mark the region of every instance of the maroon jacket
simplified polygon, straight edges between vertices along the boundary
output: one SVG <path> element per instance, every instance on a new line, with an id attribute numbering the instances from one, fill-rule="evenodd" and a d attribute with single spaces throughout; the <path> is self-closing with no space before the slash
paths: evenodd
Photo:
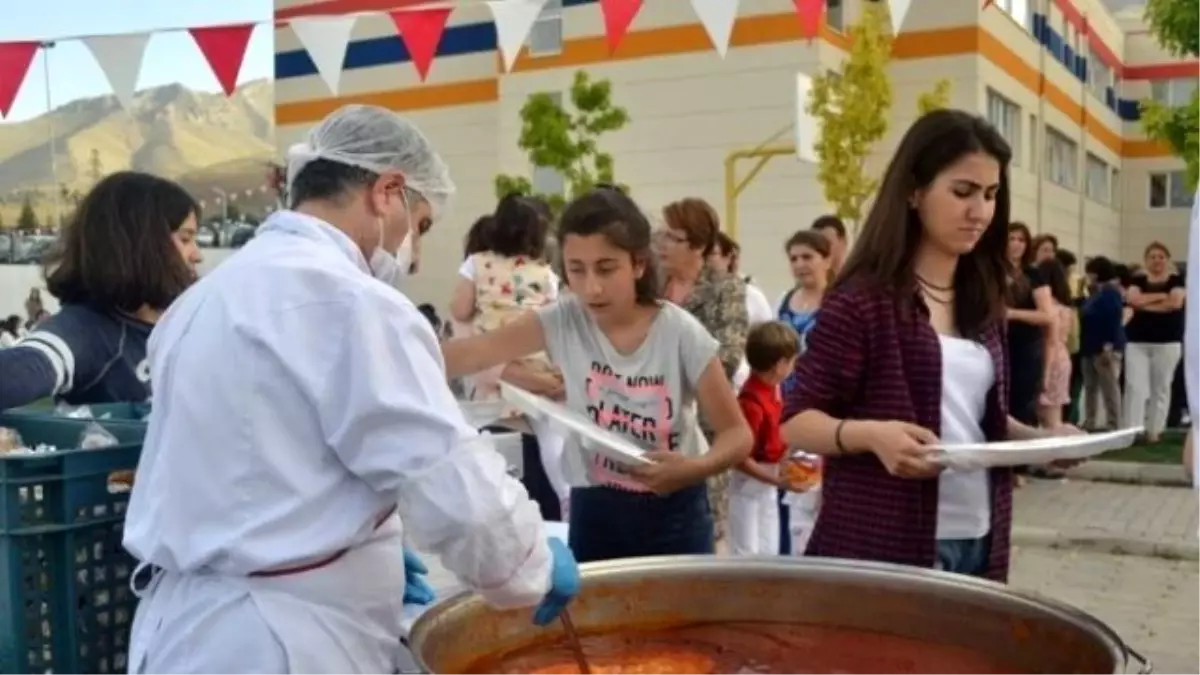
<path id="1" fill-rule="evenodd" d="M 928 320 L 928 309 L 915 291 L 910 302 L 900 303 L 894 293 L 864 282 L 851 282 L 826 295 L 807 340 L 807 351 L 797 362 L 794 387 L 789 390 L 784 406 L 784 420 L 811 408 L 841 419 L 894 420 L 916 423 L 936 433 L 940 432 L 942 369 L 940 341 Z M 918 480 L 892 477 L 873 453 L 827 457 L 824 466 L 821 509 L 807 551 L 810 555 L 862 559 L 932 568 L 936 560 L 936 529 L 938 505 L 938 478 Z M 1012 470 L 991 469 L 991 543 L 988 578 L 1005 582 L 1009 568 L 1012 503 Z M 994 360 L 995 384 L 988 395 L 983 430 L 989 441 L 1003 440 L 1007 433 L 1007 399 L 1008 377 L 1002 325 L 989 325 L 980 339 Z"/>

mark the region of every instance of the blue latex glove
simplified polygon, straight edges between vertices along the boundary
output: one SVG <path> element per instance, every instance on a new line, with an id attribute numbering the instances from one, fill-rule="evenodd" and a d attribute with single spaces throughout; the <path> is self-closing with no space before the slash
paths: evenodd
<path id="1" fill-rule="evenodd" d="M 550 588 L 543 600 L 535 609 L 533 623 L 542 627 L 557 619 L 568 604 L 580 591 L 580 579 L 578 566 L 574 557 L 567 545 L 557 538 L 549 538 L 548 542 L 552 557 L 551 581 Z"/>
<path id="2" fill-rule="evenodd" d="M 425 578 L 429 570 L 416 554 L 405 547 L 404 552 L 405 578 L 405 587 L 402 601 L 406 605 L 427 605 L 433 602 L 435 598 L 435 591 Z"/>

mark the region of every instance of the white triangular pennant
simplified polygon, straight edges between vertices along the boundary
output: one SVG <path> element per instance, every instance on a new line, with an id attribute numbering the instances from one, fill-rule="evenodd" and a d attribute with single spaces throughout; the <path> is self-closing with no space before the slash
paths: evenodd
<path id="1" fill-rule="evenodd" d="M 292 30 L 301 44 L 308 53 L 311 60 L 332 94 L 337 95 L 347 50 L 356 20 L 354 15 L 293 19 L 290 23 Z"/>
<path id="2" fill-rule="evenodd" d="M 904 21 L 910 8 L 912 0 L 888 0 L 889 10 L 893 34 L 898 36 Z"/>
<path id="3" fill-rule="evenodd" d="M 497 43 L 505 65 L 505 72 L 511 71 L 523 45 L 547 0 L 488 0 L 487 4 L 493 15 L 497 34 Z"/>
<path id="4" fill-rule="evenodd" d="M 101 68 L 121 105 L 128 110 L 131 106 L 145 52 L 151 33 L 136 33 L 134 34 L 98 36 L 84 38 L 85 43 Z"/>
<path id="5" fill-rule="evenodd" d="M 738 7 L 738 0 L 690 0 L 693 8 L 718 53 L 724 58 L 728 50 L 732 31 L 736 18 Z"/>

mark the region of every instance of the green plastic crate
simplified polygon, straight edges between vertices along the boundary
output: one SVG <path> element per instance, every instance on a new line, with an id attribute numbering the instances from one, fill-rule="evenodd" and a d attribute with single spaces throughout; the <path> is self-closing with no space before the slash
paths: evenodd
<path id="1" fill-rule="evenodd" d="M 15 429 L 28 447 L 44 442 L 60 449 L 48 454 L 0 454 L 0 673 L 125 673 L 128 639 L 136 603 L 128 582 L 136 563 L 121 545 L 128 494 L 109 489 L 109 476 L 114 472 L 136 469 L 147 425 L 139 422 L 97 421 L 118 439 L 119 445 L 102 449 L 75 450 L 87 425 L 94 421 L 7 414 L 0 416 L 0 426 Z"/>
<path id="2" fill-rule="evenodd" d="M 150 404 L 143 402 L 119 402 L 117 403 L 91 404 L 87 406 L 90 410 L 94 419 L 101 421 L 113 420 L 143 422 L 150 411 Z M 63 420 L 62 416 L 57 415 L 53 406 L 48 407 L 43 405 L 31 405 L 7 410 L 6 414 L 29 416 L 46 417 Z"/>

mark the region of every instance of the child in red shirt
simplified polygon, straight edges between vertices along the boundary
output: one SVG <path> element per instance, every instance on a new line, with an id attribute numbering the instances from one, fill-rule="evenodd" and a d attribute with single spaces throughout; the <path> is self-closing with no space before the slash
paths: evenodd
<path id="1" fill-rule="evenodd" d="M 738 395 L 739 404 L 754 436 L 753 452 L 733 473 L 730 482 L 728 525 L 730 552 L 736 555 L 776 555 L 780 549 L 780 532 L 778 494 L 780 488 L 788 489 L 790 485 L 779 468 L 788 451 L 780 433 L 782 405 L 778 386 L 792 371 L 799 348 L 799 336 L 791 326 L 779 321 L 760 323 L 749 332 L 746 345 L 746 361 L 752 372 Z"/>

